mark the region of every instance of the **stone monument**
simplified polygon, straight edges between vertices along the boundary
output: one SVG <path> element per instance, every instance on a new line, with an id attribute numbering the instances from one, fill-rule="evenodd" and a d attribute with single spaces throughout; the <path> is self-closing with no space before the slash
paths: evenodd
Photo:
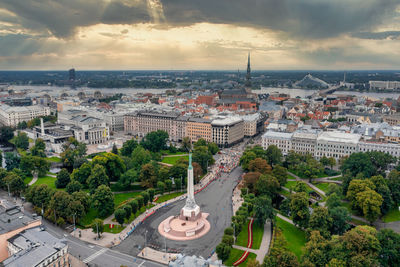
<path id="1" fill-rule="evenodd" d="M 179 216 L 171 216 L 164 220 L 158 227 L 159 233 L 169 239 L 174 240 L 179 240 L 183 241 L 196 239 L 206 234 L 210 229 L 210 225 L 206 218 L 208 217 L 209 213 L 202 213 L 199 206 L 196 204 L 194 196 L 194 179 L 192 161 L 192 155 L 193 154 L 189 153 L 189 163 L 187 175 L 187 196 L 185 206 L 181 210 Z"/>

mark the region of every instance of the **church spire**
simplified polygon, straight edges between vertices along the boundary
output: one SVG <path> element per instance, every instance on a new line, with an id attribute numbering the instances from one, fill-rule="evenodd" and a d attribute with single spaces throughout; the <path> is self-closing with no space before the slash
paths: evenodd
<path id="1" fill-rule="evenodd" d="M 251 83 L 250 78 L 251 80 L 251 74 L 250 59 L 250 51 L 248 54 L 248 58 L 247 69 L 246 78 L 245 87 L 247 88 L 251 88 Z"/>

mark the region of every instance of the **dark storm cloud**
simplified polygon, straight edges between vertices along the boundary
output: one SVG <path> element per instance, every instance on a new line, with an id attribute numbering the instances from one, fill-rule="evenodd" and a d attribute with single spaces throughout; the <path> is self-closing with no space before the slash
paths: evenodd
<path id="1" fill-rule="evenodd" d="M 347 33 L 371 28 L 381 23 L 388 18 L 392 18 L 397 15 L 395 9 L 400 4 L 400 0 L 245 0 L 204 0 L 200 1 L 196 0 L 162 0 L 164 8 L 164 12 L 168 22 L 183 24 L 187 24 L 206 21 L 214 23 L 226 23 L 252 26 L 272 29 L 286 32 L 297 37 L 322 38 L 333 37 L 343 33 Z"/>
<path id="2" fill-rule="evenodd" d="M 383 32 L 360 32 L 352 34 L 352 36 L 357 38 L 364 39 L 378 40 L 391 39 L 398 39 L 400 36 L 400 31 L 385 31 Z"/>
<path id="3" fill-rule="evenodd" d="M 114 24 L 133 24 L 152 21 L 154 14 L 163 14 L 161 21 L 169 26 L 189 25 L 199 22 L 222 23 L 263 28 L 285 32 L 290 36 L 297 38 L 323 38 L 332 37 L 345 33 L 351 33 L 373 30 L 377 26 L 399 15 L 395 10 L 400 3 L 400 0 L 56 0 L 0 0 L 0 7 L 10 11 L 17 15 L 23 27 L 39 30 L 47 30 L 57 37 L 68 37 L 74 34 L 77 27 L 94 25 L 99 23 Z M 158 1 L 162 4 L 163 12 L 159 10 L 149 12 L 149 6 L 157 6 Z"/>
<path id="4" fill-rule="evenodd" d="M 58 44 L 51 42 L 45 40 L 48 38 L 44 37 L 32 36 L 24 34 L 7 34 L 1 35 L 0 33 L 0 57 L 4 57 L 29 56 L 36 53 L 47 53 L 58 52 Z"/>

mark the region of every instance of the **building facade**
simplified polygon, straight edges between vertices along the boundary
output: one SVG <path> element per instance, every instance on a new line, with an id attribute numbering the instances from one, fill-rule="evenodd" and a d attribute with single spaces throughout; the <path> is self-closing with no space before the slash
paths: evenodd
<path id="1" fill-rule="evenodd" d="M 211 142 L 212 140 L 211 120 L 204 119 L 200 118 L 190 118 L 187 122 L 187 135 L 191 140 L 192 142 L 196 142 L 200 139 L 203 139 L 207 141 L 207 142 Z"/>
<path id="2" fill-rule="evenodd" d="M 212 132 L 212 142 L 216 143 L 220 147 L 228 147 L 233 145 L 243 140 L 244 136 L 244 123 L 241 118 L 227 117 L 229 118 L 217 119 L 213 120 L 211 124 Z"/>
<path id="3" fill-rule="evenodd" d="M 12 127 L 16 127 L 19 123 L 24 121 L 27 122 L 35 118 L 50 115 L 50 108 L 48 107 L 38 105 L 34 106 L 11 106 L 4 104 L 0 104 L 0 124 Z"/>
<path id="4" fill-rule="evenodd" d="M 262 148 L 267 149 L 269 145 L 274 145 L 278 147 L 281 151 L 283 155 L 287 155 L 290 150 L 292 150 L 292 139 L 293 133 L 279 132 L 271 131 L 267 131 L 262 137 Z"/>

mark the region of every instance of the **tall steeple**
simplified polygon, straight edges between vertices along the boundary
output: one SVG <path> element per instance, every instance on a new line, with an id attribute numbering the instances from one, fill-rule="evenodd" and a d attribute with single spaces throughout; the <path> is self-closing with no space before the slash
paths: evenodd
<path id="1" fill-rule="evenodd" d="M 251 88 L 251 74 L 250 59 L 250 51 L 248 54 L 248 58 L 247 69 L 246 78 L 245 87 L 247 88 Z"/>

